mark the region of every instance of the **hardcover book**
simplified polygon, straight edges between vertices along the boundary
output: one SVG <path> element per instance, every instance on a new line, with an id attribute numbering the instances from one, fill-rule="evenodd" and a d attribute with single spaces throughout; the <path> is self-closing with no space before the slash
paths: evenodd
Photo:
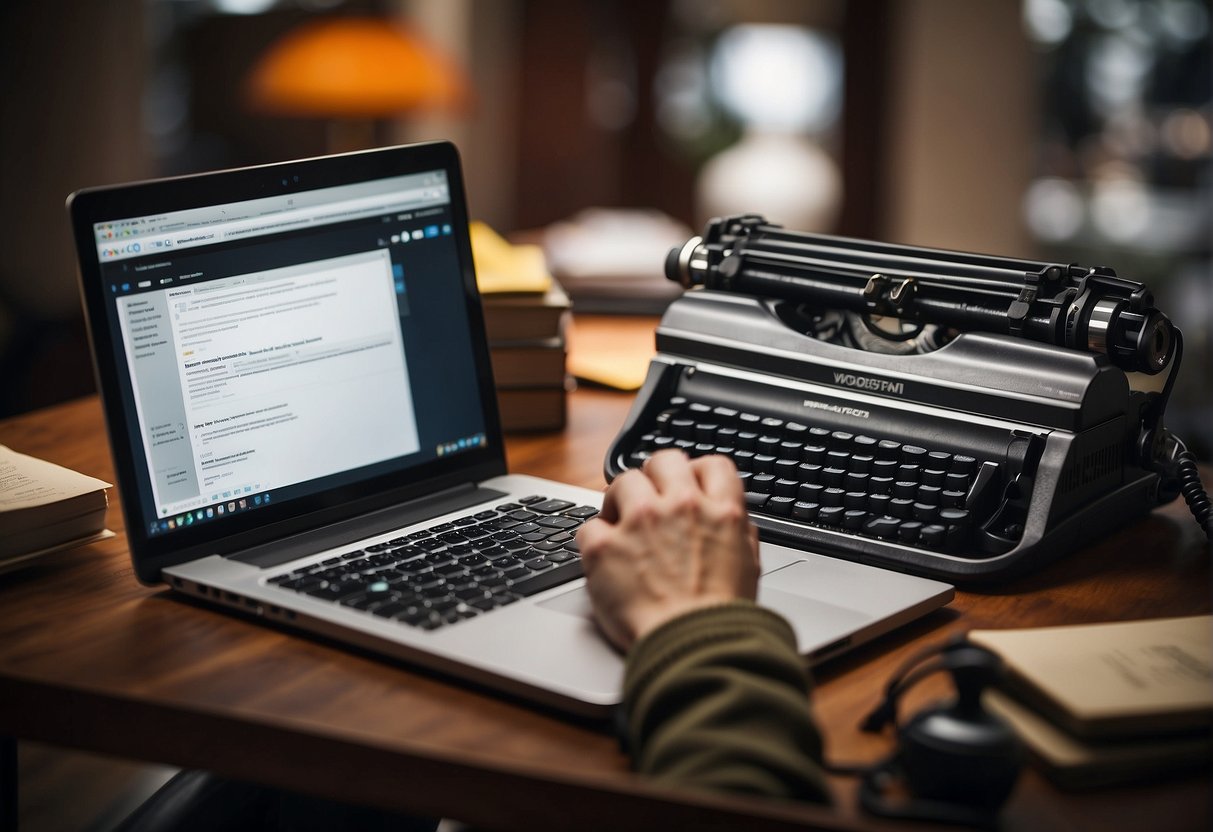
<path id="1" fill-rule="evenodd" d="M 564 388 L 565 384 L 566 368 L 566 346 L 563 338 L 553 338 L 518 341 L 495 342 L 490 344 L 490 355 L 495 383 L 498 388 L 539 387 L 547 386 Z"/>
<path id="2" fill-rule="evenodd" d="M 571 305 L 568 297 L 559 285 L 553 282 L 544 293 L 487 293 L 482 296 L 486 332 L 490 345 L 499 342 L 539 339 L 562 336 Z"/>

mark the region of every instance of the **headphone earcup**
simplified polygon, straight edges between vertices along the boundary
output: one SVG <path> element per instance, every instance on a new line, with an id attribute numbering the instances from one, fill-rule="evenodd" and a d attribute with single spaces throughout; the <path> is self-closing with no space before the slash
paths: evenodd
<path id="1" fill-rule="evenodd" d="M 912 793 L 922 798 L 947 801 L 993 809 L 1001 806 L 1010 794 L 1022 767 L 1022 754 L 1018 738 L 1006 723 L 984 709 L 962 709 L 952 705 L 928 710 L 916 715 L 900 729 L 897 755 L 900 768 Z"/>

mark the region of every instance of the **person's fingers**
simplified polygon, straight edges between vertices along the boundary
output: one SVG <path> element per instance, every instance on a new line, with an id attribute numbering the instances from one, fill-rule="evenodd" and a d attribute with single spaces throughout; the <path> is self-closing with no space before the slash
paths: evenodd
<path id="1" fill-rule="evenodd" d="M 722 455 L 710 455 L 694 459 L 691 464 L 691 469 L 701 490 L 711 499 L 732 500 L 741 499 L 743 491 L 736 467 L 731 459 Z"/>
<path id="2" fill-rule="evenodd" d="M 645 461 L 643 472 L 651 479 L 657 492 L 662 495 L 691 493 L 698 490 L 697 478 L 688 458 L 682 450 L 667 449 L 658 452 Z"/>
<path id="3" fill-rule="evenodd" d="M 588 576 L 597 565 L 599 556 L 611 532 L 611 526 L 599 517 L 595 517 L 585 523 L 576 533 L 577 544 L 580 551 L 583 567 Z"/>
<path id="4" fill-rule="evenodd" d="M 598 517 L 610 524 L 617 523 L 622 515 L 636 505 L 651 502 L 657 495 L 652 483 L 644 473 L 637 469 L 630 469 L 620 474 L 609 486 L 604 496 L 602 509 Z"/>

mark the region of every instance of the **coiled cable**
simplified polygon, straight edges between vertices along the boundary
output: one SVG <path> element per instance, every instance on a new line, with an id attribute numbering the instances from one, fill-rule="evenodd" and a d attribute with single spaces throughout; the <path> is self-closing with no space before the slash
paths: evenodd
<path id="1" fill-rule="evenodd" d="M 1213 543 L 1213 505 L 1201 482 L 1195 455 L 1181 445 L 1182 449 L 1177 459 L 1181 493 L 1198 523 L 1204 530 L 1209 540 Z"/>

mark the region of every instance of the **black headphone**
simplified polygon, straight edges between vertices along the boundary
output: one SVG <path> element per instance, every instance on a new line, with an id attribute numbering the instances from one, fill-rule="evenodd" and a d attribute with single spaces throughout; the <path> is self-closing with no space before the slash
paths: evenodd
<path id="1" fill-rule="evenodd" d="M 909 659 L 886 685 L 884 701 L 865 718 L 861 730 L 877 733 L 890 723 L 896 726 L 897 748 L 889 758 L 864 771 L 858 799 L 865 810 L 880 816 L 992 827 L 1019 774 L 1023 756 L 1018 737 L 1004 721 L 987 711 L 980 700 L 984 689 L 999 682 L 1004 674 L 1002 661 L 995 653 L 961 638 L 927 648 Z M 943 669 L 951 673 L 957 694 L 955 700 L 922 711 L 903 724 L 897 725 L 897 702 L 901 695 L 920 680 Z M 884 793 L 899 779 L 912 795 L 912 799 L 892 802 Z"/>

